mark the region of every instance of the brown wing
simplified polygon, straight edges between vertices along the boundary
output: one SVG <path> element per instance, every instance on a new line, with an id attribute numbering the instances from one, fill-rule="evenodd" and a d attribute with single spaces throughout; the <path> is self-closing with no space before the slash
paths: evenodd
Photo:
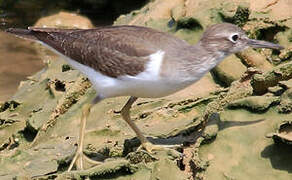
<path id="1" fill-rule="evenodd" d="M 30 34 L 34 37 L 52 47 L 61 53 L 82 64 L 89 66 L 106 75 L 113 77 L 117 77 L 123 75 L 135 75 L 143 71 L 144 71 L 145 65 L 148 60 L 147 56 L 160 50 L 172 52 L 177 48 L 187 44 L 186 42 L 165 33 L 154 30 L 149 28 L 136 26 L 111 26 L 85 30 L 63 29 L 33 28 L 30 28 L 30 32 L 25 34 Z"/>

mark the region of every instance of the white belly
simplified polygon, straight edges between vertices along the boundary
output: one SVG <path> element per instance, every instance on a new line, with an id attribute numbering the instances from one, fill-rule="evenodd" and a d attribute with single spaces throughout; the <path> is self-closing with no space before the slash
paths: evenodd
<path id="1" fill-rule="evenodd" d="M 144 79 L 137 76 L 124 76 L 116 78 L 109 77 L 102 74 L 94 70 L 75 61 L 69 60 L 68 62 L 75 68 L 80 70 L 84 75 L 88 77 L 94 88 L 97 92 L 102 94 L 105 98 L 109 97 L 124 96 L 131 96 L 149 98 L 161 97 L 166 96 L 175 92 L 183 88 L 183 86 L 165 79 L 158 78 L 158 79 L 152 78 L 154 79 Z"/>
<path id="2" fill-rule="evenodd" d="M 145 71 L 135 76 L 131 76 L 127 75 L 116 78 L 113 78 L 102 74 L 89 67 L 79 63 L 65 56 L 49 46 L 45 44 L 40 42 L 42 44 L 48 47 L 62 57 L 72 66 L 76 69 L 80 71 L 89 79 L 97 93 L 101 95 L 106 98 L 110 97 L 125 96 L 131 96 L 147 98 L 154 98 L 166 96 L 171 94 L 182 89 L 191 84 L 190 82 L 184 83 L 180 81 L 165 77 L 164 78 L 160 77 L 160 68 L 162 64 L 164 56 L 164 51 L 159 51 L 149 56 L 149 61 L 146 66 Z"/>
<path id="3" fill-rule="evenodd" d="M 70 58 L 63 56 L 71 66 L 81 71 L 84 75 L 88 77 L 93 86 L 96 91 L 106 98 L 108 97 L 125 96 L 131 96 L 149 98 L 153 98 L 166 96 L 175 92 L 187 86 L 187 84 L 182 84 L 181 82 L 166 78 L 161 78 L 159 74 L 160 70 L 160 66 L 162 62 L 163 58 L 163 52 L 159 51 L 153 55 L 150 59 L 154 59 L 148 65 L 145 71 L 141 73 L 136 76 L 131 76 L 127 75 L 116 78 L 113 78 L 102 74 L 89 67 L 72 60 Z"/>

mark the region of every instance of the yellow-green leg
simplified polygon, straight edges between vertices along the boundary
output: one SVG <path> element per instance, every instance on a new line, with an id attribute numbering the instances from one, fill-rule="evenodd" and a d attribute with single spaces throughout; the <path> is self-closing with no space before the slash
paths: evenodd
<path id="1" fill-rule="evenodd" d="M 84 137 L 86 125 L 86 123 L 88 116 L 89 116 L 91 107 L 99 102 L 103 99 L 101 96 L 97 96 L 91 103 L 83 105 L 82 110 L 82 115 L 80 124 L 80 128 L 79 135 L 77 152 L 72 160 L 68 169 L 68 173 L 73 167 L 75 163 L 77 165 L 77 169 L 81 169 L 81 171 L 84 167 L 84 161 L 86 161 L 91 164 L 100 164 L 101 162 L 96 161 L 92 160 L 85 155 L 84 156 L 83 149 Z"/>
<path id="2" fill-rule="evenodd" d="M 124 106 L 121 111 L 121 114 L 123 118 L 134 131 L 136 134 L 141 143 L 141 148 L 144 148 L 147 152 L 151 153 L 156 150 L 164 150 L 168 148 L 166 147 L 175 147 L 173 146 L 169 146 L 155 145 L 148 141 L 146 138 L 135 124 L 131 119 L 130 116 L 130 109 L 132 105 L 138 98 L 136 97 L 131 96 L 127 102 Z"/>

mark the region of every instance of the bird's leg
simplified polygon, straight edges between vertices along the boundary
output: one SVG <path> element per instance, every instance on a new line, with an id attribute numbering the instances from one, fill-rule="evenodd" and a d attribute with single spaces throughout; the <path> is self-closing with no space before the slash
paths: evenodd
<path id="1" fill-rule="evenodd" d="M 144 148 L 147 152 L 151 153 L 156 150 L 165 150 L 169 147 L 178 147 L 176 146 L 169 146 L 155 145 L 148 141 L 146 138 L 135 124 L 131 119 L 130 116 L 130 109 L 132 105 L 138 98 L 136 97 L 131 96 L 127 102 L 124 106 L 121 111 L 121 114 L 123 118 L 134 131 L 136 134 L 141 143 L 141 148 Z"/>
<path id="2" fill-rule="evenodd" d="M 123 107 L 121 111 L 121 114 L 123 118 L 134 131 L 141 142 L 141 144 L 148 143 L 148 141 L 144 136 L 137 126 L 135 124 L 132 120 L 131 122 L 130 113 L 130 109 L 132 105 L 138 98 L 136 97 L 131 96 L 127 102 Z"/>
<path id="3" fill-rule="evenodd" d="M 83 105 L 82 110 L 82 115 L 80 124 L 80 128 L 79 135 L 77 152 L 72 160 L 68 169 L 68 173 L 72 169 L 74 164 L 76 163 L 77 167 L 82 170 L 84 166 L 82 161 L 86 161 L 90 163 L 91 164 L 100 164 L 100 162 L 92 160 L 85 155 L 83 153 L 84 133 L 85 134 L 86 123 L 88 116 L 89 116 L 91 107 L 99 102 L 103 99 L 101 96 L 97 96 L 92 102 L 87 104 Z"/>

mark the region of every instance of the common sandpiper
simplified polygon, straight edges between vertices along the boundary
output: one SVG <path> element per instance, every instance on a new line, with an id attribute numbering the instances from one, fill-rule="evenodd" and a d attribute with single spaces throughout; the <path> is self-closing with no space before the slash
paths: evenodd
<path id="1" fill-rule="evenodd" d="M 208 27 L 197 44 L 191 45 L 185 41 L 167 33 L 158 31 L 147 27 L 131 26 L 124 25 L 120 26 L 101 27 L 93 29 L 60 29 L 29 27 L 28 29 L 20 29 L 10 28 L 5 31 L 20 37 L 38 42 L 48 47 L 66 60 L 69 64 L 83 73 L 90 81 L 98 94 L 91 103 L 85 104 L 82 111 L 81 124 L 77 151 L 69 167 L 68 172 L 72 169 L 73 165 L 78 161 L 81 169 L 85 160 L 95 163 L 83 154 L 83 145 L 86 120 L 89 115 L 91 107 L 106 98 L 121 96 L 130 96 L 128 101 L 121 110 L 121 114 L 123 118 L 135 132 L 141 143 L 141 145 L 148 153 L 164 147 L 150 143 L 136 125 L 131 120 L 129 111 L 133 103 L 139 98 L 156 98 L 169 95 L 187 87 L 197 81 L 219 63 L 226 57 L 250 47 L 257 48 L 268 48 L 280 50 L 284 48 L 279 45 L 265 41 L 251 39 L 247 37 L 243 30 L 235 25 L 226 23 L 212 25 Z"/>

